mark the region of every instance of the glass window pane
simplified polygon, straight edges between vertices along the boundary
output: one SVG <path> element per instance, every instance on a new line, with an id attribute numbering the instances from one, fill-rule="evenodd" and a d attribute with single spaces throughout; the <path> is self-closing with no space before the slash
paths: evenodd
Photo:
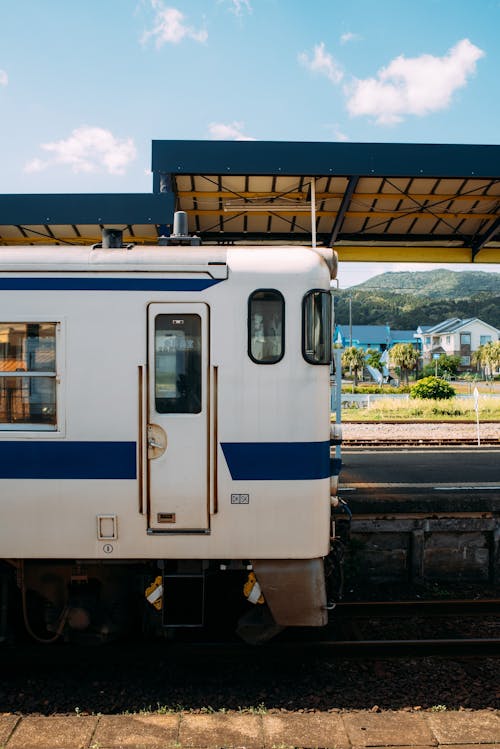
<path id="1" fill-rule="evenodd" d="M 0 378 L 0 422 L 4 424 L 37 424 L 56 425 L 56 380 L 52 377 L 23 377 L 9 376 Z"/>
<path id="2" fill-rule="evenodd" d="M 56 368 L 55 352 L 56 348 L 56 323 L 0 323 L 0 371 L 12 371 L 55 372 Z"/>
<path id="3" fill-rule="evenodd" d="M 191 314 L 162 314 L 155 317 L 155 408 L 158 413 L 201 413 L 201 319 L 199 315 Z"/>
<path id="4" fill-rule="evenodd" d="M 257 363 L 272 364 L 280 361 L 284 354 L 284 299 L 280 292 L 275 290 L 261 290 L 253 293 L 249 300 L 249 336 L 248 349 L 250 357 Z"/>
<path id="5" fill-rule="evenodd" d="M 319 290 L 308 293 L 304 299 L 303 312 L 303 354 L 306 361 L 315 364 L 329 364 L 331 357 L 331 298 L 329 292 Z"/>

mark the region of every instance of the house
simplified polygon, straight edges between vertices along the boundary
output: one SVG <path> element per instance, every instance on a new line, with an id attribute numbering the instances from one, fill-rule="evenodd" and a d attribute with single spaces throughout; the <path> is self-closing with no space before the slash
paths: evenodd
<path id="1" fill-rule="evenodd" d="M 422 351 L 424 364 L 430 363 L 433 359 L 442 354 L 460 357 L 462 369 L 470 367 L 472 354 L 481 346 L 491 341 L 497 341 L 500 337 L 500 331 L 494 327 L 476 318 L 463 319 L 451 318 L 433 326 L 419 326 L 416 335 L 422 342 Z"/>
<path id="2" fill-rule="evenodd" d="M 370 349 L 382 352 L 398 343 L 409 343 L 419 350 L 421 342 L 416 336 L 416 330 L 391 330 L 390 325 L 352 325 L 352 344 L 350 340 L 350 327 L 347 325 L 337 325 L 335 329 L 334 342 L 340 344 L 344 347 L 352 346 L 366 350 Z"/>
<path id="3" fill-rule="evenodd" d="M 340 344 L 344 347 L 352 346 L 366 350 L 370 349 L 380 351 L 384 351 L 390 346 L 391 340 L 391 333 L 388 325 L 335 325 L 334 342 Z"/>
<path id="4" fill-rule="evenodd" d="M 391 330 L 391 339 L 390 346 L 398 344 L 410 344 L 418 350 L 420 350 L 421 343 L 420 339 L 416 337 L 416 330 Z"/>

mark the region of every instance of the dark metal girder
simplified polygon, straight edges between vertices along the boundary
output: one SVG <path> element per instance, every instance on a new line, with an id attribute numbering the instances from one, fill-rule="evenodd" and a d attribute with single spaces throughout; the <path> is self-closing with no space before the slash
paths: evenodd
<path id="1" fill-rule="evenodd" d="M 500 216 L 493 223 L 487 231 L 482 235 L 473 240 L 471 244 L 472 248 L 472 260 L 473 262 L 480 251 L 488 241 L 491 241 L 500 231 Z"/>
<path id="2" fill-rule="evenodd" d="M 372 243 L 384 243 L 411 244 L 420 245 L 431 242 L 442 244 L 448 242 L 460 243 L 470 247 L 473 240 L 472 236 L 461 234 L 438 234 L 431 236 L 430 234 L 404 233 L 400 234 L 380 232 L 381 233 L 365 232 L 340 232 L 337 241 L 351 242 L 355 242 L 367 244 Z"/>
<path id="3" fill-rule="evenodd" d="M 155 176 L 161 173 L 174 175 L 179 174 L 246 175 L 343 176 L 357 175 L 386 177 L 483 178 L 497 178 L 500 174 L 500 146 L 492 145 L 349 143 L 245 141 L 226 141 L 154 140 L 152 147 L 152 169 Z M 156 179 L 154 190 L 160 186 Z"/>
<path id="4" fill-rule="evenodd" d="M 342 227 L 345 216 L 358 183 L 359 177 L 354 175 L 349 178 L 348 184 L 341 202 L 339 210 L 335 219 L 334 223 L 328 244 L 329 246 L 333 246 Z"/>
<path id="5" fill-rule="evenodd" d="M 0 195 L 0 225 L 44 225 L 117 224 L 171 224 L 173 220 L 174 204 L 174 193 L 127 193 L 121 194 L 20 194 Z"/>

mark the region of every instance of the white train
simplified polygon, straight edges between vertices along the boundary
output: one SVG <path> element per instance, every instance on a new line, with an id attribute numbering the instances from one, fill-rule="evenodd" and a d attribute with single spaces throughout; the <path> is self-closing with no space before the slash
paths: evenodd
<path id="1" fill-rule="evenodd" d="M 0 247 L 0 553 L 5 591 L 11 583 L 21 596 L 9 595 L 10 608 L 20 600 L 29 632 L 47 641 L 74 629 L 107 633 L 132 626 L 139 619 L 147 629 L 205 624 L 212 597 L 222 618 L 238 613 L 242 634 L 295 625 L 321 626 L 328 620 L 324 564 L 331 546 L 329 363 L 331 358 L 330 285 L 336 266 L 332 250 L 291 247 L 218 247 L 174 246 L 172 238 L 167 246 L 133 247 Z"/>

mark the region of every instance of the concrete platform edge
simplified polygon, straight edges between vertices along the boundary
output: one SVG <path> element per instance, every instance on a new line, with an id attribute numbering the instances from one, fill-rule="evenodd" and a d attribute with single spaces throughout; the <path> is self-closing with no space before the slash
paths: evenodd
<path id="1" fill-rule="evenodd" d="M 166 714 L 135 714 L 104 716 L 20 716 L 0 713 L 0 749 L 345 749 L 418 747 L 422 749 L 445 746 L 451 749 L 485 746 L 491 749 L 500 749 L 500 712 L 495 710 L 429 712 L 384 711 L 376 713 L 369 711 L 300 713 L 273 712 L 258 714 L 252 712 L 203 714 L 186 712 Z"/>

